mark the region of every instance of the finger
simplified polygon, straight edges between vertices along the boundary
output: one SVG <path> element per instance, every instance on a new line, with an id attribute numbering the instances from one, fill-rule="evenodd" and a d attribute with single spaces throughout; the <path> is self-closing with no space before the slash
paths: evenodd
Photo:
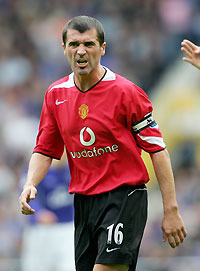
<path id="1" fill-rule="evenodd" d="M 26 201 L 22 201 L 24 202 L 21 202 L 21 209 L 27 210 L 26 209 L 28 210 L 32 208 L 31 207 Z"/>
<path id="2" fill-rule="evenodd" d="M 184 40 L 181 44 L 185 47 L 186 47 L 193 51 L 194 50 L 198 47 L 193 43 L 188 40 Z"/>
<path id="3" fill-rule="evenodd" d="M 22 213 L 22 214 L 27 215 L 34 214 L 35 212 L 35 210 L 31 208 L 32 209 L 26 210 L 28 209 L 24 210 L 23 208 Z"/>
<path id="4" fill-rule="evenodd" d="M 179 231 L 178 233 L 180 240 L 181 244 L 184 240 L 184 235 L 182 231 Z"/>
<path id="5" fill-rule="evenodd" d="M 35 189 L 31 189 L 30 194 L 30 200 L 34 200 L 36 196 L 37 192 L 36 187 Z"/>
<path id="6" fill-rule="evenodd" d="M 36 192 L 32 190 L 31 189 L 30 200 L 34 200 L 36 195 Z"/>
<path id="7" fill-rule="evenodd" d="M 28 201 L 21 201 L 20 204 L 21 208 L 21 212 L 24 214 L 27 214 L 25 213 L 29 214 L 30 213 L 31 214 L 35 212 L 35 210 L 31 208 L 31 206 L 26 202 Z"/>
<path id="8" fill-rule="evenodd" d="M 187 57 L 192 58 L 192 52 L 191 52 L 188 50 L 186 49 L 188 48 L 182 47 L 181 46 L 181 50 Z"/>
<path id="9" fill-rule="evenodd" d="M 185 50 L 185 52 L 192 54 L 194 51 L 194 49 L 193 49 L 189 46 L 186 44 L 182 44 L 182 48 L 184 48 L 181 50 Z"/>
<path id="10" fill-rule="evenodd" d="M 32 207 L 31 209 L 31 206 L 26 203 L 26 204 L 23 205 L 21 209 L 21 212 L 24 214 L 31 214 L 35 213 L 35 211 Z"/>
<path id="11" fill-rule="evenodd" d="M 171 247 L 174 248 L 176 247 L 176 245 L 174 237 L 170 234 L 168 236 L 168 242 Z"/>
<path id="12" fill-rule="evenodd" d="M 20 196 L 19 199 L 20 204 L 22 204 L 26 202 L 29 202 L 30 200 L 29 195 L 30 197 L 30 191 L 23 191 Z"/>
<path id="13" fill-rule="evenodd" d="M 181 44 L 184 49 L 185 47 L 185 51 L 186 50 L 191 53 L 192 53 L 193 49 L 194 48 L 190 47 L 190 45 L 186 43 L 183 43 Z"/>
<path id="14" fill-rule="evenodd" d="M 185 227 L 184 228 L 183 226 L 182 231 L 184 238 L 188 235 L 187 234 Z"/>
<path id="15" fill-rule="evenodd" d="M 181 242 L 181 240 L 178 234 L 179 233 L 174 233 L 171 235 L 175 238 L 174 239 L 176 246 L 180 246 L 179 245 Z"/>
<path id="16" fill-rule="evenodd" d="M 193 64 L 192 60 L 188 58 L 184 57 L 183 56 L 182 60 L 191 64 Z"/>
<path id="17" fill-rule="evenodd" d="M 196 49 L 197 46 L 195 44 L 188 40 L 184 40 L 183 43 L 190 47 L 191 49 L 192 47 L 192 50 Z"/>
<path id="18" fill-rule="evenodd" d="M 166 242 L 167 238 L 167 236 L 163 230 L 163 242 Z"/>

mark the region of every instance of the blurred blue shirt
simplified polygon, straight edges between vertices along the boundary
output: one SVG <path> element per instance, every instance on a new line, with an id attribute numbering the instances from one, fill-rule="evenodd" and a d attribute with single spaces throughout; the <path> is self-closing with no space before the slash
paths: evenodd
<path id="1" fill-rule="evenodd" d="M 56 215 L 57 219 L 57 223 L 69 222 L 73 221 L 74 217 L 73 196 L 68 193 L 68 188 L 70 180 L 70 174 L 69 169 L 67 165 L 60 167 L 55 167 L 51 166 L 47 174 L 41 182 L 37 187 L 37 191 L 38 191 L 37 195 L 35 199 L 29 203 L 34 210 L 35 208 L 35 214 L 28 216 L 31 224 L 35 224 L 38 223 L 36 218 L 39 211 L 44 209 L 48 210 L 52 212 Z M 27 168 L 22 177 L 21 183 L 22 187 L 25 183 L 27 172 Z"/>

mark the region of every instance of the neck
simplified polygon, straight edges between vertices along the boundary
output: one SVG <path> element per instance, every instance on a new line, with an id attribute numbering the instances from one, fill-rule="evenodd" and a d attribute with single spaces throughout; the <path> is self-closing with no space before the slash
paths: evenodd
<path id="1" fill-rule="evenodd" d="M 74 75 L 74 79 L 75 83 L 80 90 L 85 91 L 86 91 L 97 83 L 103 76 L 105 72 L 105 69 L 100 65 L 97 69 L 93 70 L 90 74 L 84 75 Z"/>

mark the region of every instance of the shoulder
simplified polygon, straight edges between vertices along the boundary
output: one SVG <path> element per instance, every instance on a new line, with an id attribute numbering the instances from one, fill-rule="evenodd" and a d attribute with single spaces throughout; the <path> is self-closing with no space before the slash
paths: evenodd
<path id="1" fill-rule="evenodd" d="M 145 91 L 133 82 L 126 78 L 110 70 L 106 67 L 103 67 L 107 69 L 107 73 L 103 81 L 105 81 L 109 82 L 110 88 L 112 88 L 112 92 L 115 92 L 115 94 L 121 94 L 121 95 L 126 97 L 126 99 L 133 99 L 136 101 L 142 99 L 148 100 L 148 97 Z"/>
<path id="2" fill-rule="evenodd" d="M 137 85 L 136 84 L 125 77 L 113 72 L 106 67 L 107 73 L 103 81 L 107 81 L 107 82 L 112 89 L 112 93 L 115 93 L 113 94 L 119 96 L 122 98 L 126 101 L 133 101 L 137 103 L 138 102 L 142 99 L 148 100 L 148 97 L 144 90 Z"/>
<path id="3" fill-rule="evenodd" d="M 115 93 L 117 97 L 117 92 L 119 96 L 120 95 L 121 102 L 126 108 L 130 108 L 130 111 L 133 112 L 133 110 L 140 111 L 141 111 L 141 108 L 149 108 L 148 111 L 152 111 L 152 106 L 148 96 L 144 90 L 134 83 L 126 78 L 120 75 L 116 74 L 116 91 Z"/>
<path id="4" fill-rule="evenodd" d="M 135 85 L 133 82 L 122 76 L 118 74 L 116 74 L 116 81 L 119 86 L 125 87 L 132 88 L 134 89 Z"/>
<path id="5" fill-rule="evenodd" d="M 105 76 L 102 81 L 108 82 L 112 83 L 111 82 L 116 86 L 120 87 L 124 87 L 130 85 L 130 87 L 133 83 L 124 77 L 112 71 L 106 67 L 104 67 L 106 70 L 107 71 Z"/>
<path id="6" fill-rule="evenodd" d="M 143 96 L 147 97 L 147 95 L 144 90 L 134 83 L 128 79 L 118 74 L 116 74 L 116 83 L 119 88 L 124 94 L 129 95 L 139 96 Z"/>
<path id="7" fill-rule="evenodd" d="M 62 88 L 70 88 L 74 86 L 73 73 L 71 73 L 71 74 L 60 79 L 56 81 L 50 85 L 47 91 L 47 93 L 54 92 L 56 90 L 58 90 Z"/>

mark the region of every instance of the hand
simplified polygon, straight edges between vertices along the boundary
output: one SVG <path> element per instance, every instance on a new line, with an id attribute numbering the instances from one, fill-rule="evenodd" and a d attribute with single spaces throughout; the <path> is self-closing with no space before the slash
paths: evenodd
<path id="1" fill-rule="evenodd" d="M 34 200 L 37 193 L 37 189 L 32 185 L 28 185 L 30 186 L 25 186 L 19 198 L 19 201 L 21 209 L 22 214 L 27 215 L 34 214 L 35 212 L 35 210 L 31 208 L 31 207 L 28 203 L 32 200 Z"/>
<path id="2" fill-rule="evenodd" d="M 182 45 L 181 50 L 185 55 L 187 57 L 183 57 L 182 59 L 187 62 L 190 63 L 196 67 L 200 69 L 200 47 L 195 45 L 195 44 L 188 40 L 183 40 L 181 44 Z"/>
<path id="3" fill-rule="evenodd" d="M 179 211 L 170 211 L 166 213 L 165 212 L 162 223 L 163 238 L 163 242 L 168 241 L 169 245 L 173 248 L 174 248 L 184 241 L 184 239 L 187 235 L 185 227 L 181 217 L 178 212 Z"/>

